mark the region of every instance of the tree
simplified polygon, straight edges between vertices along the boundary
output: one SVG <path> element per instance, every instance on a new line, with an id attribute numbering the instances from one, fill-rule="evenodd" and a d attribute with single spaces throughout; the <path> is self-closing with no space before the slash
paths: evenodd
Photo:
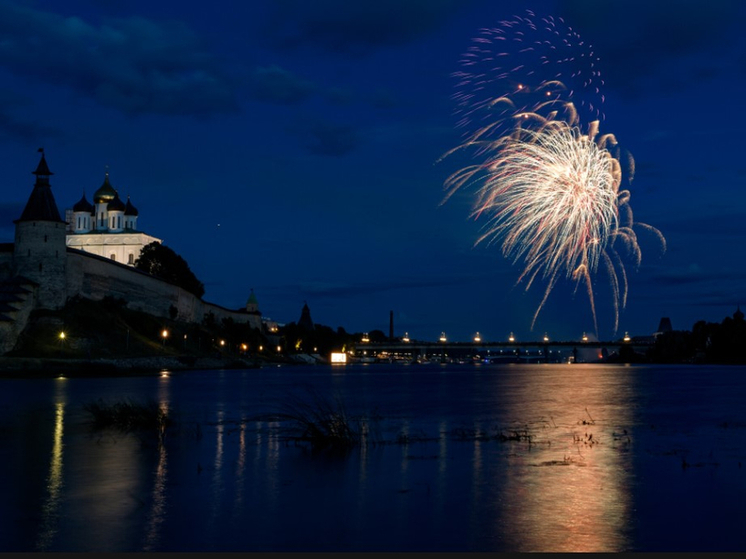
<path id="1" fill-rule="evenodd" d="M 190 269 L 186 261 L 171 249 L 157 242 L 152 242 L 144 247 L 135 263 L 135 268 L 146 272 L 178 286 L 201 298 L 205 291 L 203 283 L 199 281 Z"/>

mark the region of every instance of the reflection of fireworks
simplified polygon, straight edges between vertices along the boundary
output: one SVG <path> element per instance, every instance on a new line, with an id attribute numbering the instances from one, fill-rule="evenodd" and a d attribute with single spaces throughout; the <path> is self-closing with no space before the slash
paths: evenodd
<path id="1" fill-rule="evenodd" d="M 554 19 L 543 19 L 538 27 L 529 16 L 502 23 L 499 29 L 485 30 L 462 60 L 465 70 L 457 73 L 460 89 L 456 96 L 459 125 L 468 129 L 465 142 L 453 151 L 472 148 L 485 160 L 456 172 L 445 183 L 451 194 L 462 186 L 480 184 L 473 215 L 489 218 L 486 231 L 477 242 L 502 240 L 503 255 L 526 265 L 517 282 L 525 281 L 527 290 L 538 275 L 548 283 L 531 328 L 557 281 L 564 276 L 586 284 L 595 324 L 595 301 L 591 277 L 600 266 L 607 272 L 614 297 L 614 332 L 618 327 L 619 311 L 627 302 L 627 276 L 617 247 L 623 247 L 639 266 L 641 254 L 633 224 L 656 234 L 665 249 L 665 240 L 657 229 L 633 221 L 629 190 L 620 190 L 622 170 L 616 139 L 610 134 L 598 136 L 598 119 L 603 98 L 597 86 L 602 83 L 591 51 L 572 30 L 561 32 Z M 580 130 L 581 112 L 593 117 L 585 135 Z M 497 47 L 507 41 L 514 52 L 504 52 Z M 597 96 L 596 104 L 586 100 L 588 94 Z M 629 155 L 625 162 L 631 171 L 634 163 Z M 540 38 L 540 33 L 550 34 L 555 41 Z M 570 88 L 560 78 L 577 82 Z M 520 57 L 526 59 L 522 64 L 513 59 Z"/>

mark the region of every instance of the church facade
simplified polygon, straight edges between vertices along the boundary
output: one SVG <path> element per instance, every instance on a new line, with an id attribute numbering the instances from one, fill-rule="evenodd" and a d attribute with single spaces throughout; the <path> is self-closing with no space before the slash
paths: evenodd
<path id="1" fill-rule="evenodd" d="M 21 216 L 15 220 L 14 243 L 0 243 L 0 354 L 10 351 L 26 325 L 31 312 L 36 309 L 62 309 L 70 298 L 81 297 L 96 300 L 112 297 L 124 300 L 129 308 L 156 316 L 171 317 L 175 311 L 179 321 L 199 323 L 208 318 L 219 321 L 226 318 L 262 330 L 263 324 L 255 295 L 251 292 L 245 308 L 232 310 L 205 301 L 180 287 L 148 274 L 133 266 L 142 247 L 158 239 L 137 230 L 138 213 L 130 201 L 124 204 L 106 176 L 104 183 L 94 194 L 94 204 L 88 203 L 85 196 L 66 213 L 68 220 L 62 220 L 51 187 L 51 174 L 43 152 L 35 172 L 35 183 Z"/>
<path id="2" fill-rule="evenodd" d="M 161 243 L 163 241 L 138 230 L 137 223 L 139 213 L 128 197 L 126 203 L 122 201 L 116 189 L 111 185 L 108 170 L 102 185 L 93 195 L 93 203 L 89 203 L 84 193 L 81 199 L 70 209 L 66 210 L 67 235 L 66 240 L 67 246 L 81 250 L 128 265 L 133 266 L 143 247 L 153 242 Z"/>

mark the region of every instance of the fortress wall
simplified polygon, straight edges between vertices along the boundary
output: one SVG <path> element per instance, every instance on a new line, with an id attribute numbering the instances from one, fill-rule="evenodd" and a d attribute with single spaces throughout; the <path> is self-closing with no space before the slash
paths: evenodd
<path id="1" fill-rule="evenodd" d="M 13 262 L 13 251 L 3 251 L 0 246 L 0 281 L 10 278 L 12 276 Z"/>
<path id="2" fill-rule="evenodd" d="M 10 322 L 0 321 L 0 356 L 13 349 L 20 335 L 23 331 L 27 324 L 30 314 L 37 304 L 37 289 L 33 288 L 32 292 L 24 296 L 20 297 L 24 300 L 12 304 L 17 310 L 13 312 L 5 314 L 12 318 Z M 28 289 L 30 287 L 24 286 Z"/>
<path id="3" fill-rule="evenodd" d="M 231 318 L 237 323 L 250 322 L 255 328 L 261 328 L 261 317 L 257 314 L 232 311 L 211 303 L 205 302 L 183 289 L 128 266 L 111 260 L 68 248 L 67 279 L 67 297 L 79 295 L 94 300 L 100 300 L 108 296 L 124 299 L 130 309 L 142 311 L 156 316 L 169 317 L 172 304 L 178 311 L 177 319 L 183 321 L 201 323 L 207 313 L 212 312 L 218 324 L 224 318 Z"/>

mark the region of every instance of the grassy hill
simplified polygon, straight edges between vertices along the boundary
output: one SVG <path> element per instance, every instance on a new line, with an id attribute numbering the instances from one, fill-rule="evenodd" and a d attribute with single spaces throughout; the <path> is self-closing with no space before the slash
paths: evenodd
<path id="1" fill-rule="evenodd" d="M 42 310 L 34 311 L 14 350 L 8 353 L 9 357 L 59 358 L 68 359 L 108 359 L 159 356 L 238 358 L 247 357 L 258 352 L 260 344 L 267 348 L 267 342 L 260 332 L 245 325 L 228 321 L 221 324 L 193 324 L 154 316 L 127 308 L 124 300 L 110 298 L 100 301 L 77 298 L 69 301 L 63 310 L 56 311 Z"/>

